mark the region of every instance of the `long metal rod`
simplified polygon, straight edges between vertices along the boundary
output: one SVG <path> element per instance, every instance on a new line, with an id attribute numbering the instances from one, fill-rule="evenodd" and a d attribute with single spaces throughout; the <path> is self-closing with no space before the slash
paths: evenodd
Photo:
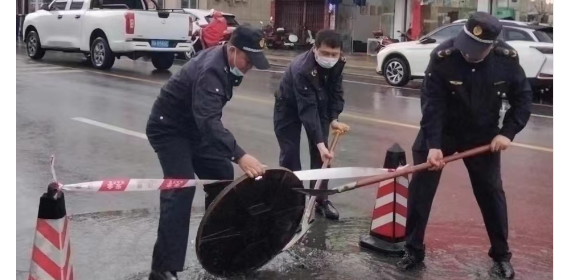
<path id="1" fill-rule="evenodd" d="M 287 250 L 299 241 L 308 231 L 310 227 L 310 220 L 313 215 L 317 196 L 311 196 L 303 214 L 300 226 L 301 226 L 301 230 L 295 235 L 283 249 L 282 251 Z M 334 136 L 329 151 L 334 152 L 338 143 L 340 136 L 344 133 L 338 130 L 333 131 Z M 319 180 L 315 183 L 314 190 L 326 191 L 328 190 L 321 190 L 320 188 L 322 180 Z M 322 169 L 328 168 L 331 161 L 330 159 L 327 159 L 323 162 Z"/>
<path id="2" fill-rule="evenodd" d="M 370 177 L 351 183 L 329 190 L 305 189 L 294 189 L 297 191 L 305 194 L 314 196 L 327 194 L 330 195 L 345 192 L 391 179 L 428 169 L 433 165 L 427 162 L 417 165 L 401 168 L 389 173 Z M 446 163 L 488 152 L 490 151 L 490 145 L 483 146 L 459 153 L 443 158 L 443 161 Z"/>

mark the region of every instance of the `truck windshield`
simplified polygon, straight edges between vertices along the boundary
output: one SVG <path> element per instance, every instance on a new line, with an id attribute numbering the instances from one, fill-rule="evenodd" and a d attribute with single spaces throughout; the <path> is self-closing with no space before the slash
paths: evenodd
<path id="1" fill-rule="evenodd" d="M 130 9 L 137 9 L 142 10 L 146 9 L 146 8 L 141 0 L 99 0 L 100 4 L 104 7 L 106 5 L 125 5 Z"/>

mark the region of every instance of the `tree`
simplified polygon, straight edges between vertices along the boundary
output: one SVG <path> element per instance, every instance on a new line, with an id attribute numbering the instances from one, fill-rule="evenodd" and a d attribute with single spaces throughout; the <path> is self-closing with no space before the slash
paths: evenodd
<path id="1" fill-rule="evenodd" d="M 550 14 L 552 10 L 553 0 L 532 0 L 533 7 L 537 14 L 536 16 L 536 20 L 540 23 L 547 23 L 548 21 L 548 17 Z"/>

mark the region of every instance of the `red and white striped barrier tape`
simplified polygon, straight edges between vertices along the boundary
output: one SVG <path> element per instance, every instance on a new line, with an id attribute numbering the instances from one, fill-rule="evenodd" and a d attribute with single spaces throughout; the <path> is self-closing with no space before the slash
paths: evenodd
<path id="1" fill-rule="evenodd" d="M 232 180 L 213 180 L 191 179 L 113 179 L 108 180 L 59 185 L 59 190 L 72 191 L 99 192 L 121 192 L 142 191 L 165 190 L 201 186 L 209 184 Z M 354 167 L 344 167 L 340 168 L 319 169 L 298 171 L 293 173 L 302 181 L 315 180 L 344 179 L 374 176 L 388 172 L 388 169 L 378 168 Z"/>
<path id="2" fill-rule="evenodd" d="M 119 192 L 142 191 L 164 190 L 173 189 L 192 187 L 219 182 L 221 180 L 210 180 L 166 179 L 120 179 L 118 180 L 109 180 L 88 182 L 64 185 L 60 185 L 60 189 L 70 191 L 104 192 Z"/>

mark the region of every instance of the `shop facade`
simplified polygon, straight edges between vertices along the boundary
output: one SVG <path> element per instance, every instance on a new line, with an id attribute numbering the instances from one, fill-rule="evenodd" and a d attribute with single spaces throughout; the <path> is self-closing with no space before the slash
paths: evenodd
<path id="1" fill-rule="evenodd" d="M 331 9 L 335 13 L 335 28 L 343 37 L 343 47 L 345 51 L 359 52 L 366 51 L 366 47 L 368 39 L 373 37 L 373 32 L 378 31 L 382 31 L 385 36 L 393 37 L 398 33 L 394 24 L 400 20 L 396 13 L 404 14 L 405 10 L 399 11 L 396 7 L 398 3 L 403 0 L 371 0 L 365 1 L 366 3 L 359 5 L 359 1 L 349 0 L 342 0 Z"/>
<path id="2" fill-rule="evenodd" d="M 524 21 L 538 21 L 544 23 L 552 22 L 552 0 L 408 0 L 338 0 L 339 3 L 329 8 L 331 12 L 330 18 L 335 18 L 334 27 L 343 37 L 343 47 L 346 52 L 366 52 L 367 41 L 373 39 L 373 31 L 382 31 L 384 35 L 394 39 L 403 40 L 402 33 L 407 33 L 412 39 L 416 39 L 454 21 L 467 18 L 476 11 L 482 11 L 490 13 L 501 19 L 506 19 Z"/>
<path id="3" fill-rule="evenodd" d="M 432 31 L 439 27 L 450 23 L 458 19 L 466 18 L 472 13 L 478 10 L 488 11 L 490 0 L 368 0 L 364 1 L 354 0 L 342 0 L 334 7 L 336 22 L 336 30 L 343 35 L 345 51 L 354 52 L 367 52 L 367 44 L 373 37 L 373 32 L 382 31 L 383 35 L 400 40 L 406 32 L 415 39 Z"/>
<path id="4" fill-rule="evenodd" d="M 286 31 L 297 35 L 302 43 L 304 42 L 308 36 L 307 30 L 311 30 L 313 38 L 320 29 L 330 28 L 330 22 L 327 1 L 325 0 L 273 0 L 271 8 L 271 15 L 274 19 L 274 27 L 283 27 Z"/>

